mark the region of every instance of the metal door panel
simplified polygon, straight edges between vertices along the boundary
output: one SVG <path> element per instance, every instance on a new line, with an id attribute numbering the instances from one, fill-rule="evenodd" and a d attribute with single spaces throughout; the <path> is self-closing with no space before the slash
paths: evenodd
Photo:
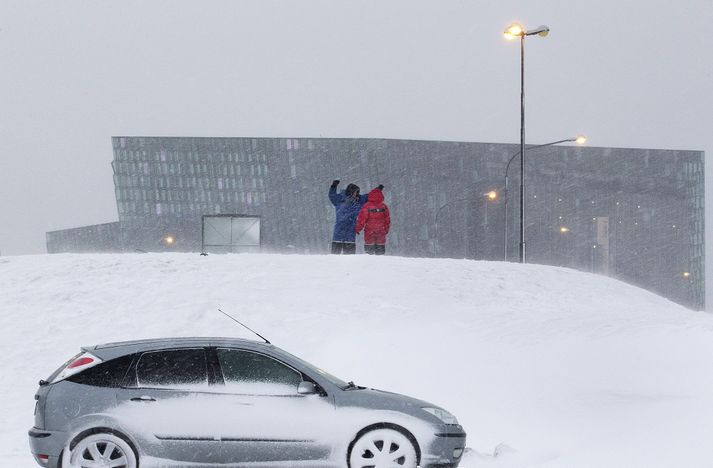
<path id="1" fill-rule="evenodd" d="M 260 251 L 261 237 L 261 221 L 259 217 L 238 215 L 203 216 L 203 252 L 214 253 L 251 253 Z"/>

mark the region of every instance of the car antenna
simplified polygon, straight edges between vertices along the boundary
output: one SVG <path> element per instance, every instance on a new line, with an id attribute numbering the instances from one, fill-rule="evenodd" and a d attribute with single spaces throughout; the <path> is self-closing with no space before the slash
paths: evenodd
<path id="1" fill-rule="evenodd" d="M 266 342 L 266 344 L 271 344 L 270 341 L 244 324 L 219 308 L 217 310 L 221 313 L 237 323 L 248 330 L 256 335 Z"/>

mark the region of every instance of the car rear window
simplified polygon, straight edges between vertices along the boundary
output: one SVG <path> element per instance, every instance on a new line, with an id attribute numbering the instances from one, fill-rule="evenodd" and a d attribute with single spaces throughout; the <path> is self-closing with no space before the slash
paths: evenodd
<path id="1" fill-rule="evenodd" d="M 69 377 L 67 380 L 76 383 L 86 385 L 101 387 L 120 387 L 132 362 L 133 355 L 127 355 L 104 362 Z"/>
<path id="2" fill-rule="evenodd" d="M 176 389 L 189 388 L 198 385 L 207 385 L 207 369 L 205 352 L 202 348 L 196 349 L 188 349 L 168 350 L 143 353 L 136 364 L 137 386 L 148 388 L 171 388 Z"/>

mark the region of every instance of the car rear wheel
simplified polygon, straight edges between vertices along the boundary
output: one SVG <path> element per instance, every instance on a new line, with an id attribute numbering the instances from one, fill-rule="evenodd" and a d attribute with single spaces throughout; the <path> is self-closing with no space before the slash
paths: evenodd
<path id="1" fill-rule="evenodd" d="M 116 435 L 107 433 L 99 433 L 97 434 L 92 434 L 82 439 L 71 451 L 69 455 L 69 468 L 137 468 L 137 457 L 133 450 L 126 441 Z"/>
<path id="2" fill-rule="evenodd" d="M 349 468 L 385 468 L 400 467 L 417 468 L 417 457 L 416 450 L 412 442 L 402 433 L 393 429 L 384 428 L 372 430 L 364 434 L 355 441 L 349 453 Z"/>

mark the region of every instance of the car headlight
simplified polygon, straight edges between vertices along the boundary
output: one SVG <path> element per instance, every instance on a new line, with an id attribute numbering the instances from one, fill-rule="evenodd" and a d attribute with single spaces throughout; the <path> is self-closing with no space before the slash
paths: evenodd
<path id="1" fill-rule="evenodd" d="M 456 417 L 444 409 L 432 407 L 423 407 L 422 409 L 427 412 L 433 415 L 439 419 L 446 424 L 450 424 L 457 425 L 458 423 Z"/>

